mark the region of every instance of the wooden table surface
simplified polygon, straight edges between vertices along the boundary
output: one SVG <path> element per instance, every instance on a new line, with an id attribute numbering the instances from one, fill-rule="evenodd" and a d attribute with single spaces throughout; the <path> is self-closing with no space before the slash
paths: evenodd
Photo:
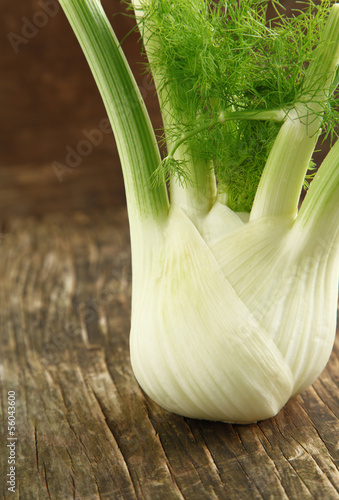
<path id="1" fill-rule="evenodd" d="M 24 36 L 26 24 L 35 20 L 45 5 L 58 6 L 55 0 L 2 0 L 0 7 L 0 32 L 3 43 L 0 55 L 0 412 L 1 429 L 0 456 L 1 498 L 29 500 L 143 499 L 149 500 L 270 499 L 339 499 L 339 345 L 338 340 L 326 370 L 312 388 L 289 402 L 276 418 L 245 426 L 190 420 L 166 412 L 150 401 L 139 388 L 131 371 L 129 349 L 131 279 L 129 238 L 121 172 L 114 140 L 108 133 L 90 155 L 83 155 L 79 165 L 59 182 L 52 167 L 55 161 L 65 164 L 68 148 L 76 149 L 84 138 L 84 132 L 96 130 L 106 114 L 88 67 L 62 11 L 50 16 L 47 24 L 15 48 L 11 42 L 13 35 Z M 138 34 L 134 31 L 123 44 L 156 129 L 161 123 L 152 85 L 142 71 Z M 102 0 L 120 40 L 130 31 L 134 23 L 122 13 L 124 8 L 120 0 Z M 15 432 L 11 437 L 8 430 L 8 393 L 15 396 Z M 10 467 L 11 456 L 15 463 L 15 493 L 8 491 Z M 295 5 L 293 0 L 283 0 L 285 6 Z"/>
<path id="2" fill-rule="evenodd" d="M 139 388 L 131 371 L 128 342 L 130 318 L 131 271 L 127 215 L 123 208 L 37 217 L 9 217 L 3 220 L 1 244 L 0 348 L 1 408 L 3 435 L 1 448 L 2 480 L 2 498 L 67 500 L 72 499 L 142 499 L 151 500 L 184 499 L 188 500 L 219 499 L 337 499 L 339 495 L 339 346 L 337 342 L 328 366 L 316 383 L 300 396 L 293 398 L 276 418 L 246 426 L 191 420 L 168 413 L 150 401 Z M 9 454 L 7 426 L 8 411 L 7 398 L 9 392 L 16 397 L 15 462 L 15 493 L 8 492 Z"/>

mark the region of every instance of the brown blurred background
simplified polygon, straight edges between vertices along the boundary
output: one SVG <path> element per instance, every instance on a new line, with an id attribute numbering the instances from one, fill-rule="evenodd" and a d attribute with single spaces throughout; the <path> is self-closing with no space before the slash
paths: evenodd
<path id="1" fill-rule="evenodd" d="M 88 154 L 83 154 L 76 168 L 57 177 L 53 166 L 56 162 L 63 165 L 70 150 L 76 150 L 87 133 L 99 128 L 101 121 L 106 115 L 100 96 L 81 50 L 57 0 L 0 0 L 0 31 L 1 37 L 0 72 L 0 207 L 2 216 L 18 214 L 30 214 L 37 215 L 50 212 L 65 212 L 112 207 L 125 203 L 122 176 L 114 140 L 111 134 L 103 133 L 103 140 Z M 135 75 L 155 127 L 160 128 L 161 122 L 152 84 L 142 71 L 139 36 L 135 30 L 123 43 L 123 47 Z M 103 5 L 119 39 L 123 39 L 134 26 L 134 21 L 126 13 L 125 6 L 118 0 L 103 0 Z M 294 1 L 287 0 L 282 3 L 286 6 L 297 5 Z"/>
<path id="2" fill-rule="evenodd" d="M 18 214 L 40 214 L 52 211 L 67 212 L 120 205 L 125 203 L 122 175 L 114 140 L 111 133 L 102 133 L 102 138 L 89 154 L 80 146 L 87 133 L 99 130 L 106 113 L 98 91 L 77 41 L 57 0 L 2 0 L 0 6 L 0 27 L 1 41 L 0 64 L 0 207 L 2 216 Z M 153 87 L 149 78 L 145 76 L 141 63 L 139 36 L 136 31 L 128 36 L 123 46 L 156 127 L 161 126 Z M 120 41 L 134 27 L 134 21 L 126 13 L 125 6 L 118 0 L 103 0 L 103 5 Z M 66 154 L 79 148 L 83 153 L 75 162 L 78 166 L 58 177 L 54 171 L 55 162 L 65 165 Z"/>

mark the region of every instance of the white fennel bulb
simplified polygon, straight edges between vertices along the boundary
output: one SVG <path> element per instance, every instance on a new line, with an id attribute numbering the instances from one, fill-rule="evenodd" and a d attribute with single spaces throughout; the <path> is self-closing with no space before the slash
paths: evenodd
<path id="1" fill-rule="evenodd" d="M 179 209 L 173 209 L 164 227 L 150 228 L 148 235 L 149 246 L 143 242 L 143 252 L 134 252 L 143 256 L 133 264 L 137 270 L 134 275 L 131 344 L 131 361 L 137 380 L 148 395 L 161 406 L 173 412 L 189 417 L 242 423 L 255 422 L 275 415 L 291 397 L 308 387 L 324 369 L 332 350 L 336 328 L 336 315 L 338 272 L 338 248 L 332 243 L 321 239 L 313 241 L 306 238 L 300 225 L 282 217 L 268 217 L 245 223 L 238 219 L 238 227 L 234 227 L 234 214 L 224 213 L 225 228 L 230 217 L 232 229 L 226 236 L 211 240 L 198 230 L 185 213 Z M 207 223 L 212 225 L 215 207 L 207 217 Z"/>
<path id="2" fill-rule="evenodd" d="M 163 161 L 146 108 L 120 45 L 98 0 L 59 0 L 81 44 L 99 88 L 112 125 L 124 175 L 131 236 L 133 281 L 130 347 L 131 361 L 137 381 L 150 398 L 167 410 L 187 417 L 242 423 L 256 422 L 276 415 L 291 397 L 306 389 L 320 375 L 329 358 L 335 337 L 338 294 L 339 254 L 339 141 L 332 141 L 331 148 L 319 168 L 300 208 L 300 196 L 321 131 L 334 138 L 338 116 L 335 90 L 338 84 L 339 40 L 339 5 L 324 1 L 317 9 L 310 0 L 307 13 L 288 19 L 278 13 L 273 25 L 266 18 L 266 2 L 239 2 L 196 0 L 136 0 L 132 2 L 154 79 L 162 113 L 167 154 Z"/>

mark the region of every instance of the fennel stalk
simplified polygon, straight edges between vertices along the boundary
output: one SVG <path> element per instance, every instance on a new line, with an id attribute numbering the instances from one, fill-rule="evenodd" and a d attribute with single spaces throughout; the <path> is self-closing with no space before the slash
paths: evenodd
<path id="1" fill-rule="evenodd" d="M 278 14 L 274 22 L 267 25 L 264 3 L 253 0 L 232 3 L 183 0 L 134 0 L 133 5 L 159 96 L 168 156 L 162 161 L 146 109 L 120 45 L 98 0 L 60 0 L 88 61 L 104 101 L 117 143 L 124 177 L 131 234 L 133 277 L 131 334 L 130 342 L 132 367 L 140 385 L 151 398 L 166 409 L 188 417 L 244 423 L 253 422 L 274 416 L 292 396 L 306 389 L 319 375 L 327 363 L 334 341 L 338 295 L 339 251 L 339 142 L 334 144 L 318 170 L 299 212 L 298 207 L 301 189 L 322 127 L 330 134 L 336 121 L 335 94 L 339 56 L 339 4 L 324 1 L 315 13 L 310 9 L 289 20 Z M 320 30 L 315 46 L 313 39 L 318 26 Z"/>

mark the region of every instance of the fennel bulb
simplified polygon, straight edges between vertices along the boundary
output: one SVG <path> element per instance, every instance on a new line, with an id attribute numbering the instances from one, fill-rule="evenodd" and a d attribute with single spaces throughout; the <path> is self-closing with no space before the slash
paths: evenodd
<path id="1" fill-rule="evenodd" d="M 167 410 L 189 417 L 243 423 L 254 422 L 274 416 L 292 396 L 306 389 L 324 369 L 332 349 L 336 327 L 339 263 L 339 141 L 334 144 L 319 169 L 299 210 L 299 199 L 321 128 L 330 135 L 337 119 L 334 91 L 338 82 L 339 43 L 339 4 L 324 1 L 314 15 L 311 3 L 308 12 L 290 20 L 278 15 L 274 25 L 267 26 L 263 3 L 252 0 L 237 3 L 178 0 L 134 0 L 133 4 L 158 92 L 168 153 L 162 161 L 148 115 L 126 60 L 98 0 L 60 0 L 61 4 L 80 42 L 102 95 L 117 142 L 124 175 L 131 234 L 133 279 L 130 349 L 132 366 L 139 384 L 152 399 Z M 317 49 L 309 39 L 314 35 L 318 26 Z M 272 56 L 279 55 L 279 66 Z"/>

